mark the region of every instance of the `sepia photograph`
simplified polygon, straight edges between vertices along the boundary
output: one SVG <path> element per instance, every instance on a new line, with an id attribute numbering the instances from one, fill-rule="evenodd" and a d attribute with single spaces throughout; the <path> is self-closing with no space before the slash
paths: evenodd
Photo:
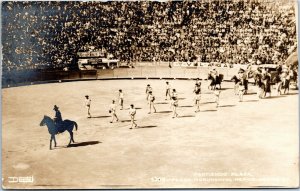
<path id="1" fill-rule="evenodd" d="M 294 0 L 192 0 L 174 1 L 170 0 L 154 1 L 83 1 L 5 1 L 1 2 L 2 130 L 2 189 L 175 189 L 236 188 L 299 188 L 299 112 L 298 77 L 298 2 Z"/>

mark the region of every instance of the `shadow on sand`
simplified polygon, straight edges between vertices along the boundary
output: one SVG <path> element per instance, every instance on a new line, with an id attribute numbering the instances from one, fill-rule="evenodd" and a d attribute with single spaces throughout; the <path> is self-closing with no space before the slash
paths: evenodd
<path id="1" fill-rule="evenodd" d="M 236 105 L 220 105 L 222 106 L 218 106 L 221 107 L 234 107 Z"/>
<path id="2" fill-rule="evenodd" d="M 248 93 L 244 95 L 254 95 L 258 93 L 253 92 L 246 92 Z"/>
<path id="3" fill-rule="evenodd" d="M 191 117 L 195 117 L 195 115 L 182 115 L 184 116 L 180 116 L 177 118 L 182 118 Z"/>
<path id="4" fill-rule="evenodd" d="M 288 93 L 285 95 L 298 95 L 300 93 Z"/>
<path id="5" fill-rule="evenodd" d="M 242 102 L 258 102 L 260 100 L 245 100 Z"/>
<path id="6" fill-rule="evenodd" d="M 213 103 L 216 103 L 214 102 L 203 102 L 205 103 L 201 103 L 201 105 Z"/>
<path id="7" fill-rule="evenodd" d="M 277 98 L 286 97 L 286 95 L 282 95 L 278 96 L 274 96 L 262 98 L 265 99 L 273 99 Z"/>
<path id="8" fill-rule="evenodd" d="M 204 111 L 199 111 L 202 112 L 213 112 L 218 110 L 202 110 Z"/>
<path id="9" fill-rule="evenodd" d="M 158 111 L 160 112 L 155 112 L 158 113 L 171 113 L 173 111 Z"/>
<path id="10" fill-rule="evenodd" d="M 90 118 L 107 118 L 112 116 L 93 116 Z"/>
<path id="11" fill-rule="evenodd" d="M 131 120 L 121 120 L 120 122 L 124 123 L 127 122 L 131 122 Z M 136 120 L 135 119 L 135 121 L 136 121 Z"/>
<path id="12" fill-rule="evenodd" d="M 221 90 L 226 90 L 233 89 L 235 88 L 221 88 Z"/>
<path id="13" fill-rule="evenodd" d="M 169 104 L 166 102 L 156 102 L 158 103 L 154 103 L 157 104 Z"/>
<path id="14" fill-rule="evenodd" d="M 95 141 L 86 141 L 88 142 L 74 143 L 67 146 L 68 147 L 79 147 L 84 146 L 95 145 L 103 142 Z"/>
<path id="15" fill-rule="evenodd" d="M 149 125 L 147 126 L 140 126 L 136 129 L 145 128 L 154 128 L 158 126 L 154 125 Z"/>
<path id="16" fill-rule="evenodd" d="M 137 107 L 134 109 L 139 110 L 143 108 Z M 125 110 L 129 110 L 131 108 L 125 108 L 127 109 L 122 109 Z"/>

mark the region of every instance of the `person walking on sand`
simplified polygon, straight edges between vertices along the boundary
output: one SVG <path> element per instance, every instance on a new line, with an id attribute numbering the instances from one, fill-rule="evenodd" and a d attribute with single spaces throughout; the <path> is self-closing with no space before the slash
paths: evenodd
<path id="1" fill-rule="evenodd" d="M 176 97 L 174 98 L 178 99 L 178 95 L 175 88 L 174 90 L 173 88 L 172 92 L 171 97 Z"/>
<path id="2" fill-rule="evenodd" d="M 242 102 L 243 100 L 243 96 L 245 92 L 245 88 L 242 82 L 239 82 L 239 89 L 238 87 L 239 93 L 239 102 Z"/>
<path id="3" fill-rule="evenodd" d="M 150 91 L 149 94 L 149 100 L 148 98 L 149 105 L 149 109 L 150 109 L 148 114 L 152 114 L 151 113 L 153 107 L 154 113 L 156 113 L 156 109 L 154 105 L 155 97 L 152 93 L 152 91 Z"/>
<path id="4" fill-rule="evenodd" d="M 116 114 L 116 109 L 117 105 L 115 104 L 115 100 L 112 100 L 112 104 L 110 106 L 109 112 L 111 115 L 111 119 L 110 123 L 113 123 L 114 119 L 116 119 L 116 122 L 119 121 L 119 120 Z"/>
<path id="5" fill-rule="evenodd" d="M 119 92 L 119 104 L 121 108 L 119 109 L 122 110 L 123 110 L 124 100 L 124 95 L 122 89 L 120 89 Z"/>
<path id="6" fill-rule="evenodd" d="M 128 129 L 132 129 L 134 125 L 135 128 L 137 128 L 137 123 L 136 125 L 135 120 L 136 110 L 133 104 L 130 105 L 129 114 L 131 118 L 131 127 Z"/>
<path id="7" fill-rule="evenodd" d="M 149 98 L 149 92 L 152 92 L 152 88 L 149 83 L 146 88 L 146 99 L 148 102 Z"/>
<path id="8" fill-rule="evenodd" d="M 195 92 L 195 98 L 194 98 L 196 110 L 195 109 L 196 114 L 198 112 L 200 112 L 200 105 L 201 93 L 200 92 L 202 91 L 198 90 L 196 91 Z"/>
<path id="9" fill-rule="evenodd" d="M 171 86 L 167 80 L 166 85 L 166 92 L 165 96 L 166 96 L 165 100 L 169 99 L 167 98 L 171 99 Z"/>
<path id="10" fill-rule="evenodd" d="M 177 97 L 174 97 L 173 95 L 171 102 L 171 106 L 173 113 L 172 119 L 173 118 L 178 117 L 177 110 L 178 105 L 178 101 Z"/>
<path id="11" fill-rule="evenodd" d="M 201 84 L 200 80 L 197 79 L 196 83 L 195 84 L 193 92 L 196 93 L 194 92 L 200 91 L 201 94 Z"/>
<path id="12" fill-rule="evenodd" d="M 90 110 L 91 104 L 91 100 L 87 94 L 85 97 L 86 98 L 85 103 L 85 104 L 87 111 L 87 118 L 91 118 Z"/>

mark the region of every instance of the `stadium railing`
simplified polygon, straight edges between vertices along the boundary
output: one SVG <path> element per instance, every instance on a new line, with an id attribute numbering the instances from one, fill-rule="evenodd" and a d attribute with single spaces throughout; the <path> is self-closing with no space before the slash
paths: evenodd
<path id="1" fill-rule="evenodd" d="M 64 82 L 71 81 L 89 80 L 120 79 L 194 79 L 199 78 L 206 81 L 209 72 L 212 68 L 211 66 L 207 67 L 202 66 L 194 67 L 186 67 L 182 66 L 170 67 L 167 65 L 145 65 L 143 66 L 137 66 L 133 68 L 123 68 L 107 69 L 93 70 L 71 71 L 43 71 L 35 72 L 28 74 L 21 74 L 22 72 L 11 74 L 4 73 L 2 76 L 2 88 L 46 83 Z M 232 76 L 238 74 L 239 67 L 230 68 L 228 67 L 216 67 L 217 71 L 224 76 L 224 80 L 230 80 Z"/>

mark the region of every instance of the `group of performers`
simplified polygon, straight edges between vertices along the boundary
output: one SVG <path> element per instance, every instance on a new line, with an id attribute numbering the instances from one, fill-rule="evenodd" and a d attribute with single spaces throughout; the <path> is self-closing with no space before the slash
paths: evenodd
<path id="1" fill-rule="evenodd" d="M 270 97 L 271 93 L 271 86 L 272 78 L 270 73 L 268 69 L 258 68 L 254 72 L 249 66 L 247 70 L 241 69 L 239 70 L 237 75 L 232 78 L 235 83 L 234 89 L 235 95 L 239 95 L 239 101 L 242 102 L 243 100 L 243 95 L 247 94 L 248 86 L 248 78 L 253 77 L 255 81 L 255 85 L 259 88 L 257 94 L 259 98 L 262 98 L 269 94 Z M 279 96 L 282 93 L 281 89 L 289 84 L 291 78 L 297 78 L 295 71 L 285 67 L 279 66 L 276 69 L 276 74 L 273 80 L 276 85 L 276 90 Z M 169 103 L 172 109 L 172 118 L 176 118 L 179 116 L 177 112 L 178 102 L 179 98 L 176 89 L 172 89 L 171 85 L 167 80 L 165 87 L 165 101 L 169 100 Z M 111 116 L 110 124 L 119 121 L 117 114 L 117 107 L 120 106 L 120 110 L 124 110 L 124 94 L 121 88 L 118 93 L 118 104 L 113 100 L 109 107 L 109 112 Z M 148 114 L 157 113 L 157 110 L 155 106 L 155 101 L 156 99 L 153 92 L 153 89 L 150 84 L 147 84 L 145 94 L 146 92 L 146 100 L 149 107 L 149 111 Z M 196 80 L 193 92 L 194 94 L 194 100 L 195 113 L 200 112 L 201 88 L 201 83 L 200 79 L 196 79 Z M 137 112 L 135 106 L 132 104 L 130 104 L 129 113 L 131 120 L 131 125 L 130 129 L 135 128 L 138 126 L 135 121 L 135 117 Z M 55 116 L 54 121 L 57 125 L 62 121 L 62 117 L 60 112 L 58 106 L 54 105 Z M 90 118 L 92 117 L 90 111 L 91 105 L 91 101 L 90 97 L 86 94 L 85 104 L 87 111 L 87 117 Z M 215 88 L 213 92 L 216 108 L 218 108 L 221 89 Z M 214 67 L 209 73 L 213 79 L 216 79 L 219 75 L 217 70 Z"/>

